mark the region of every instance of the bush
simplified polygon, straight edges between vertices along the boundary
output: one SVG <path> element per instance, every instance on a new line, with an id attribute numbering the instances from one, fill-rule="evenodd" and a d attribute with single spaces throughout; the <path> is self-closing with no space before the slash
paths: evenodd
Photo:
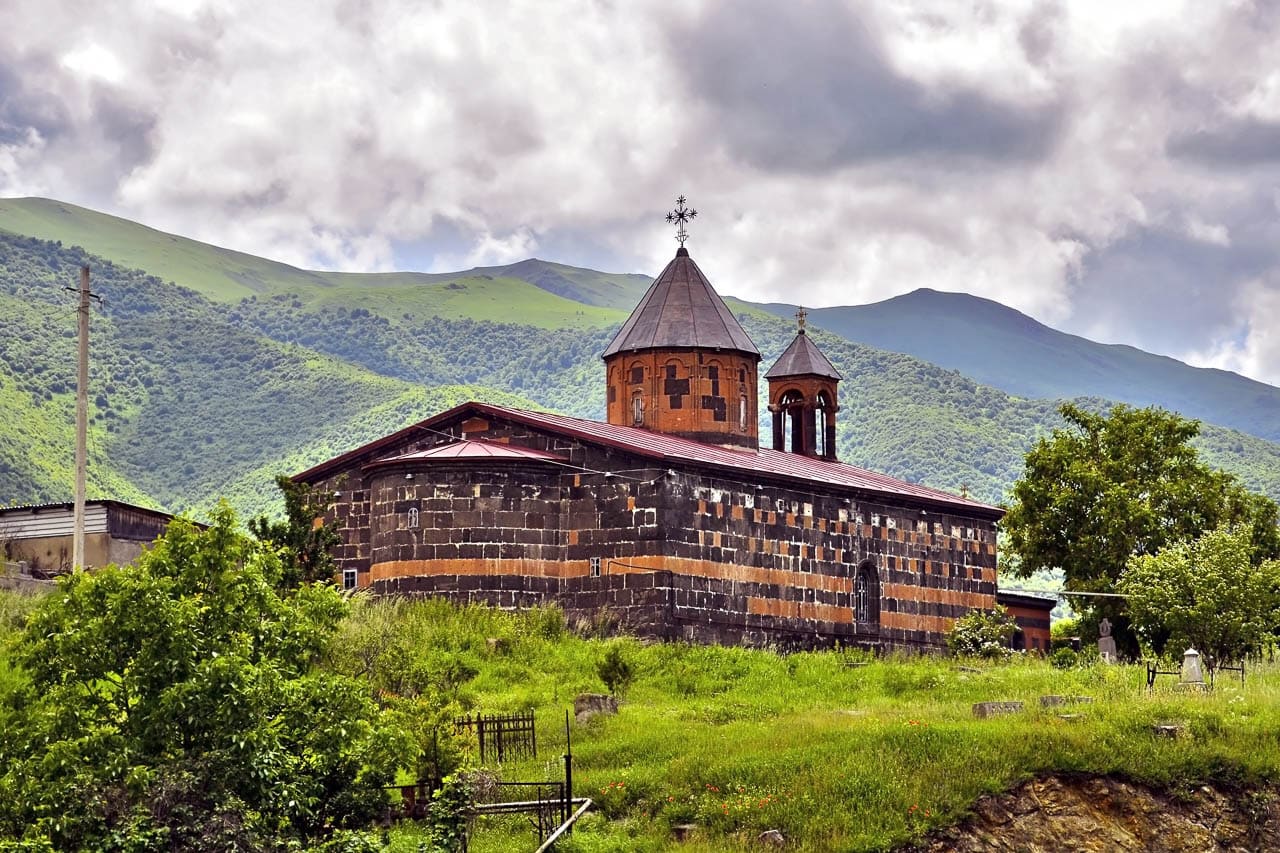
<path id="1" fill-rule="evenodd" d="M 999 659 L 1006 658 L 1013 652 L 1009 645 L 1017 625 L 1002 606 L 998 606 L 990 612 L 974 611 L 958 619 L 949 633 L 947 639 L 948 646 L 955 655 Z"/>
<path id="2" fill-rule="evenodd" d="M 1050 655 L 1049 660 L 1052 666 L 1059 669 L 1071 669 L 1079 664 L 1080 655 L 1068 646 L 1062 646 L 1054 650 Z"/>
<path id="3" fill-rule="evenodd" d="M 597 665 L 597 673 L 606 686 L 610 694 L 616 696 L 625 691 L 634 679 L 634 671 L 632 665 L 626 658 L 621 643 L 615 642 L 609 645 L 602 659 Z"/>

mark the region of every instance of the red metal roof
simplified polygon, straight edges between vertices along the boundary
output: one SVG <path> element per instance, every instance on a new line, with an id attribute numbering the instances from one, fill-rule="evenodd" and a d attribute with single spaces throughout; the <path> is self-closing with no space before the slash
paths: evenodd
<path id="1" fill-rule="evenodd" d="M 498 459 L 566 462 L 565 457 L 531 448 L 480 440 L 463 440 L 454 443 L 438 445 L 429 449 L 378 460 L 372 464 L 385 464 L 412 461 L 441 461 Z"/>
<path id="2" fill-rule="evenodd" d="M 970 511 L 985 516 L 997 518 L 1004 514 L 1000 508 L 925 486 L 910 483 L 851 465 L 768 449 L 732 449 L 632 427 L 587 420 L 549 413 L 517 409 L 476 402 L 462 404 L 428 419 L 329 460 L 297 475 L 296 480 L 312 481 L 351 464 L 424 428 L 430 429 L 469 413 L 505 419 L 550 432 L 558 433 L 658 460 L 675 468 L 690 465 L 723 469 L 762 480 L 777 481 L 804 481 L 820 486 L 861 491 L 933 504 L 944 504 L 958 511 Z"/>

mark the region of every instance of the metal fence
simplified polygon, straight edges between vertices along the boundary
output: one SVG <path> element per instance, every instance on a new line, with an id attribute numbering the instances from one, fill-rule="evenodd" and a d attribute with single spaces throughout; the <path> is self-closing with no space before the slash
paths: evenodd
<path id="1" fill-rule="evenodd" d="M 473 731 L 477 736 L 481 762 L 486 762 L 493 758 L 499 763 L 508 758 L 537 756 L 536 732 L 533 711 L 528 711 L 510 715 L 468 715 L 455 720 L 457 731 Z"/>

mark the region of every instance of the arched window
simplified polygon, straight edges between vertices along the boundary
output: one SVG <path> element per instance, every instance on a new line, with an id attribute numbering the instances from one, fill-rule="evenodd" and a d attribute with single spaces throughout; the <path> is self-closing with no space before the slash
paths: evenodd
<path id="1" fill-rule="evenodd" d="M 823 458 L 831 455 L 828 445 L 828 414 L 830 407 L 830 402 L 825 392 L 819 392 L 816 398 L 815 437 L 815 454 Z"/>
<path id="2" fill-rule="evenodd" d="M 803 408 L 804 398 L 798 391 L 790 390 L 785 393 L 781 399 L 780 404 L 783 416 L 783 436 L 782 449 L 797 453 L 803 453 Z"/>
<path id="3" fill-rule="evenodd" d="M 747 428 L 749 411 L 748 400 L 745 394 L 740 396 L 739 429 L 745 432 Z"/>
<path id="4" fill-rule="evenodd" d="M 407 517 L 407 528 L 419 528 L 419 509 L 415 507 L 408 508 Z"/>
<path id="5" fill-rule="evenodd" d="M 635 393 L 632 398 L 633 410 L 633 423 L 640 426 L 644 421 L 644 408 L 643 395 L 639 393 Z"/>
<path id="6" fill-rule="evenodd" d="M 879 592 L 878 575 L 874 566 L 869 562 L 864 562 L 858 568 L 855 580 L 854 599 L 854 616 L 855 622 L 863 624 L 879 624 Z"/>

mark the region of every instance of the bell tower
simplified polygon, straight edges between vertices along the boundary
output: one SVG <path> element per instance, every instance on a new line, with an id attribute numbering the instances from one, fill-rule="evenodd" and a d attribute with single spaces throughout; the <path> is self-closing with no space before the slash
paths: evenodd
<path id="1" fill-rule="evenodd" d="M 674 258 L 656 279 L 602 355 L 606 369 L 608 423 L 638 427 L 709 443 L 754 449 L 758 447 L 757 383 L 760 353 L 683 245 L 689 235 L 684 227 L 698 212 L 685 207 L 685 197 L 678 197 L 676 210 L 667 215 L 667 221 L 677 225 L 676 239 L 681 243 Z"/>
<path id="2" fill-rule="evenodd" d="M 836 458 L 835 448 L 837 401 L 837 385 L 841 378 L 838 372 L 806 334 L 806 312 L 802 308 L 796 314 L 798 330 L 795 338 L 765 375 L 769 385 L 769 410 L 772 414 L 773 450 L 832 460 Z"/>

